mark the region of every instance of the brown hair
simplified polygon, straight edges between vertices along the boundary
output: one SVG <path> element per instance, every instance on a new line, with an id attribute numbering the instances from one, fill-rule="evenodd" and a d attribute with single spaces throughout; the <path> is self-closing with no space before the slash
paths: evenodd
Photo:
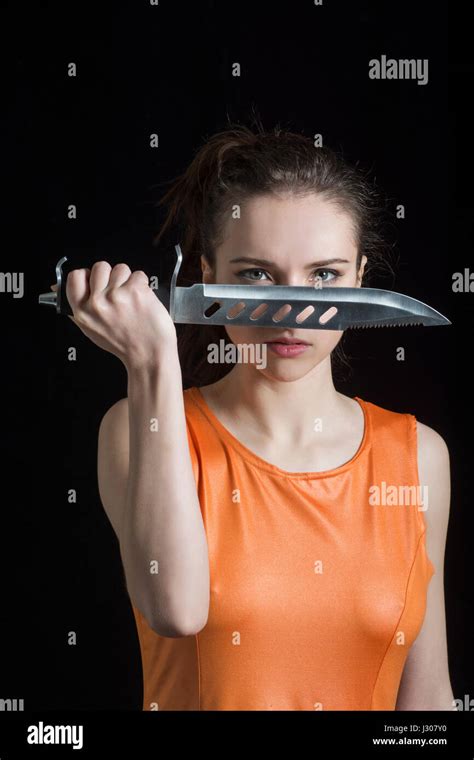
<path id="1" fill-rule="evenodd" d="M 389 247 L 382 236 L 380 230 L 384 210 L 375 187 L 358 167 L 349 165 L 341 155 L 328 147 L 315 147 L 311 139 L 301 134 L 282 130 L 277 126 L 267 133 L 257 119 L 256 130 L 230 122 L 228 128 L 213 135 L 200 148 L 185 172 L 172 181 L 172 186 L 156 205 L 168 207 L 167 217 L 153 242 L 156 246 L 169 228 L 179 228 L 180 234 L 174 239 L 182 245 L 183 257 L 178 284 L 186 286 L 203 281 L 199 257 L 204 254 L 212 266 L 215 260 L 215 251 L 220 242 L 230 207 L 257 195 L 289 192 L 298 195 L 315 193 L 336 204 L 351 216 L 358 248 L 357 269 L 364 253 L 368 259 L 364 274 L 364 284 L 376 269 L 391 269 L 388 259 Z M 207 346 L 222 339 L 229 342 L 224 326 L 177 325 L 178 343 L 184 387 L 205 385 L 215 382 L 229 372 L 233 365 L 207 363 Z M 349 367 L 340 341 L 331 357 Z"/>

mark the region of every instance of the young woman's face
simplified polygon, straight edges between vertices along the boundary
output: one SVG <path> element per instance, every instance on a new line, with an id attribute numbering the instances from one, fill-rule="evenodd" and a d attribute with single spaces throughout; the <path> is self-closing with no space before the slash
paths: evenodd
<path id="1" fill-rule="evenodd" d="M 202 258 L 203 282 L 258 285 L 317 286 L 318 276 L 323 287 L 360 287 L 367 258 L 363 255 L 360 268 L 356 271 L 357 251 L 351 217 L 333 203 L 313 194 L 303 197 L 266 195 L 251 199 L 240 207 L 240 219 L 229 219 L 226 226 L 224 242 L 217 248 L 215 270 Z M 343 331 L 276 327 L 240 326 L 228 325 L 225 330 L 233 344 L 266 344 L 266 368 L 257 370 L 272 378 L 283 381 L 292 381 L 304 376 L 329 356 L 341 338 Z M 303 350 L 285 356 L 285 349 L 270 343 L 283 337 L 300 340 L 308 344 Z"/>

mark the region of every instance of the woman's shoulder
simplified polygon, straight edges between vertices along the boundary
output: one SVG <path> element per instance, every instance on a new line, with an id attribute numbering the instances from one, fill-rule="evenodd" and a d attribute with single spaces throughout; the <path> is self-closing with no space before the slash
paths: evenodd
<path id="1" fill-rule="evenodd" d="M 442 435 L 431 427 L 417 420 L 416 424 L 417 434 L 417 458 L 419 479 L 427 488 L 432 498 L 430 502 L 433 506 L 431 513 L 437 513 L 440 518 L 442 514 L 446 520 L 449 509 L 450 491 L 450 457 L 448 445 Z"/>
<path id="2" fill-rule="evenodd" d="M 416 419 L 416 426 L 418 442 L 418 447 L 421 454 L 427 459 L 433 459 L 439 461 L 449 457 L 449 450 L 446 442 L 442 435 L 433 428 L 423 423 Z"/>
<path id="3" fill-rule="evenodd" d="M 397 411 L 376 403 L 356 397 L 363 405 L 369 413 L 372 423 L 379 431 L 383 429 L 398 430 L 403 435 L 408 427 L 408 434 L 416 445 L 419 459 L 422 463 L 444 463 L 449 456 L 448 446 L 442 435 L 432 427 L 420 421 L 414 412 L 404 411 Z"/>

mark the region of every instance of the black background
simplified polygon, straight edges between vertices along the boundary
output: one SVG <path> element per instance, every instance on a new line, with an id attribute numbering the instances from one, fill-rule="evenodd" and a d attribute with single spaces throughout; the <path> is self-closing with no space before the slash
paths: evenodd
<path id="1" fill-rule="evenodd" d="M 328 2 L 317 8 L 310 0 L 250 3 L 165 1 L 156 7 L 137 1 L 86 8 L 77 4 L 38 3 L 33 16 L 20 7 L 5 32 L 13 44 L 5 91 L 7 172 L 3 175 L 8 198 L 4 206 L 2 270 L 25 272 L 25 298 L 0 293 L 3 397 L 1 420 L 3 601 L 0 613 L 2 648 L 2 695 L 25 699 L 25 708 L 141 709 L 141 668 L 136 630 L 123 579 L 118 543 L 99 500 L 96 469 L 98 424 L 106 410 L 126 393 L 126 373 L 120 362 L 91 343 L 70 320 L 37 303 L 38 294 L 49 290 L 57 260 L 66 254 L 73 268 L 104 259 L 156 274 L 172 250 L 151 246 L 160 218 L 156 207 L 161 183 L 183 171 L 204 139 L 225 125 L 227 115 L 248 125 L 254 108 L 268 129 L 277 123 L 310 136 L 321 132 L 325 143 L 344 152 L 347 159 L 372 170 L 391 203 L 399 261 L 394 282 L 373 282 L 423 300 L 451 319 L 450 327 L 353 331 L 347 344 L 353 372 L 337 389 L 396 411 L 409 412 L 444 436 L 451 453 L 452 500 L 445 573 L 447 620 L 451 677 L 455 698 L 474 697 L 472 545 L 472 346 L 474 293 L 452 293 L 452 273 L 474 266 L 472 247 L 472 64 L 468 61 L 469 27 L 458 18 L 456 41 L 448 45 L 447 4 L 430 2 Z M 368 60 L 383 54 L 395 58 L 429 58 L 429 84 L 422 86 L 413 81 L 375 81 L 368 79 Z M 78 220 L 67 220 L 67 205 L 77 204 Z M 78 65 L 78 77 L 67 77 L 67 64 L 73 60 Z M 406 362 L 395 362 L 395 348 L 405 346 Z M 151 132 L 159 134 L 160 148 L 148 147 Z M 241 78 L 230 75 L 233 61 L 241 62 Z M 396 204 L 405 205 L 406 219 L 395 219 Z M 78 646 L 67 645 L 67 632 L 77 632 Z M 67 361 L 68 346 L 77 348 L 78 361 Z M 78 503 L 68 504 L 67 491 L 77 489 Z"/>

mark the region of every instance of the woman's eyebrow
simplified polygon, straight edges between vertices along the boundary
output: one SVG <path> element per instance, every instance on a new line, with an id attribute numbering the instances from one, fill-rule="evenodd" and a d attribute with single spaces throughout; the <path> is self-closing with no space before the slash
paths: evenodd
<path id="1" fill-rule="evenodd" d="M 240 257 L 233 259 L 229 260 L 229 263 L 251 263 L 256 265 L 263 266 L 276 267 L 276 264 L 273 262 L 268 260 L 255 258 L 245 257 Z M 314 262 L 305 266 L 304 268 L 307 269 L 330 265 L 336 263 L 350 263 L 349 260 L 344 259 L 340 258 L 331 258 Z"/>

